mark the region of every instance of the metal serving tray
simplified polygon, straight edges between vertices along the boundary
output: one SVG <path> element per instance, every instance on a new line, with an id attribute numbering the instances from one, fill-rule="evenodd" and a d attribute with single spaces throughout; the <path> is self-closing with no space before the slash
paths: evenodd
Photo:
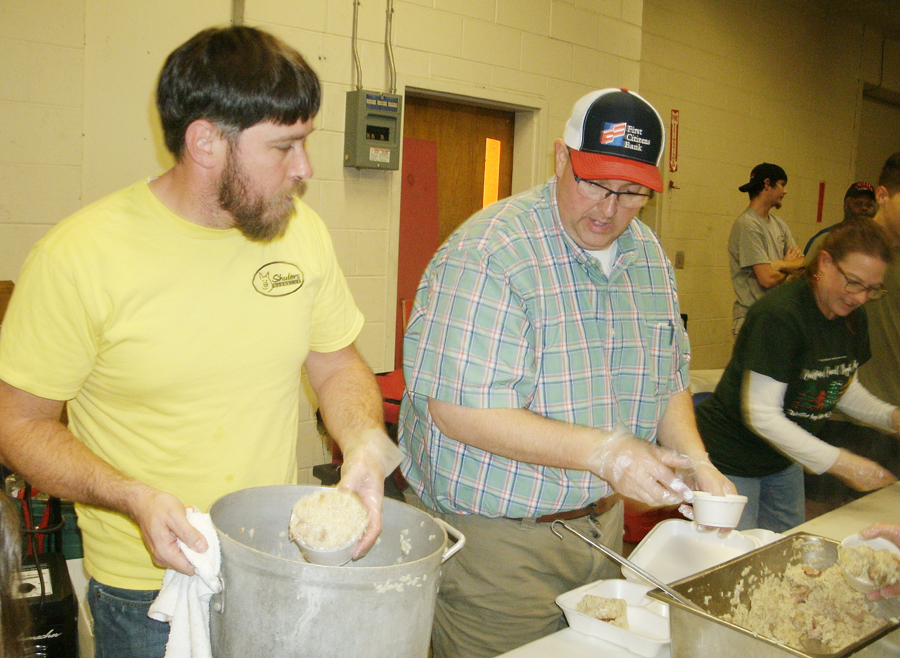
<path id="1" fill-rule="evenodd" d="M 666 602 L 670 606 L 671 658 L 697 658 L 703 656 L 715 656 L 719 658 L 783 658 L 787 656 L 810 658 L 842 658 L 846 656 L 857 658 L 897 658 L 900 654 L 900 623 L 892 621 L 886 626 L 837 652 L 832 652 L 820 644 L 811 642 L 803 652 L 760 636 L 720 618 L 731 611 L 735 586 L 743 580 L 746 584 L 739 598 L 745 604 L 749 599 L 752 584 L 762 577 L 774 573 L 781 573 L 792 564 L 805 564 L 823 570 L 836 562 L 839 543 L 826 538 L 799 532 L 696 574 L 672 583 L 671 587 L 708 612 L 702 613 L 675 601 L 658 589 L 649 592 L 650 597 Z M 873 614 L 887 620 L 900 618 L 900 601 L 890 599 L 873 603 Z"/>

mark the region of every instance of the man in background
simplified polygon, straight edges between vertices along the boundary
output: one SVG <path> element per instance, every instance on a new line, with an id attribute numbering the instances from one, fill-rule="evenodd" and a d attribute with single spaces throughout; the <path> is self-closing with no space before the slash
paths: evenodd
<path id="1" fill-rule="evenodd" d="M 739 187 L 739 191 L 748 193 L 750 201 L 748 207 L 734 222 L 729 239 L 728 247 L 732 281 L 736 296 L 733 308 L 733 336 L 736 337 L 750 306 L 764 295 L 766 291 L 782 283 L 802 265 L 802 253 L 795 243 L 787 223 L 770 211 L 780 209 L 786 192 L 787 176 L 781 166 L 763 162 L 752 169 L 749 182 Z"/>
<path id="2" fill-rule="evenodd" d="M 559 540 L 551 530 L 552 520 L 566 520 L 584 534 L 621 552 L 623 527 L 621 494 L 658 507 L 692 500 L 690 488 L 672 470 L 685 467 L 690 485 L 719 494 L 735 487 L 709 463 L 695 424 L 688 378 L 689 347 L 679 312 L 673 270 L 656 235 L 635 216 L 662 183 L 657 165 L 664 145 L 664 128 L 657 111 L 638 95 L 618 88 L 591 92 L 577 102 L 563 136 L 554 143 L 555 175 L 548 183 L 492 205 L 473 216 L 444 243 L 430 263 L 419 286 L 404 343 L 405 391 L 399 427 L 404 473 L 420 504 L 462 531 L 468 544 L 443 567 L 432 638 L 435 658 L 495 656 L 565 627 L 556 596 L 596 579 L 617 577 L 620 569 L 574 535 Z"/>
<path id="3" fill-rule="evenodd" d="M 860 181 L 852 184 L 845 194 L 843 206 L 843 218 L 841 223 L 860 217 L 874 218 L 879 207 L 875 198 L 875 188 L 867 182 Z M 809 239 L 804 249 L 804 267 L 807 263 L 807 260 L 811 260 L 810 253 L 818 250 L 813 247 L 829 232 L 840 224 L 834 224 L 822 229 Z"/>
<path id="4" fill-rule="evenodd" d="M 399 452 L 384 432 L 381 396 L 373 375 L 353 346 L 364 320 L 352 298 L 322 220 L 298 198 L 312 171 L 305 149 L 321 99 L 320 82 L 299 53 L 267 33 L 246 26 L 202 31 L 169 55 L 158 81 L 157 98 L 166 144 L 177 161 L 170 170 L 106 197 L 63 221 L 33 248 L 16 285 L 0 337 L 0 461 L 47 494 L 75 501 L 82 535 L 97 658 L 162 658 L 170 626 L 146 616 L 167 568 L 195 573 L 176 540 L 200 552 L 208 549 L 203 535 L 186 520 L 186 504 L 205 512 L 222 495 L 249 487 L 296 482 L 301 373 L 304 366 L 328 430 L 345 454 L 342 487 L 357 493 L 369 510 L 369 529 L 355 550 L 358 557 L 374 543 L 380 531 L 384 476 L 399 463 Z M 67 402 L 68 428 L 58 421 Z"/>

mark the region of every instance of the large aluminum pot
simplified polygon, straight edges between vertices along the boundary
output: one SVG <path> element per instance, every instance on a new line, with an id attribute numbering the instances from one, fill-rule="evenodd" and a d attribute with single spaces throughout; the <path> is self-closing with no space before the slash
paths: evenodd
<path id="1" fill-rule="evenodd" d="M 465 538 L 451 527 L 413 507 L 388 498 L 384 500 L 383 529 L 378 542 L 363 559 L 339 567 L 315 565 L 305 562 L 297 546 L 288 539 L 289 514 L 296 501 L 322 487 L 287 485 L 246 489 L 223 496 L 212 505 L 210 514 L 221 544 L 223 591 L 212 598 L 210 617 L 212 650 L 215 658 L 245 658 L 249 656 L 315 656 L 319 658 L 355 656 L 389 656 L 393 658 L 423 658 L 427 656 L 441 563 L 463 546 Z M 457 541 L 448 549 L 448 533 Z"/>

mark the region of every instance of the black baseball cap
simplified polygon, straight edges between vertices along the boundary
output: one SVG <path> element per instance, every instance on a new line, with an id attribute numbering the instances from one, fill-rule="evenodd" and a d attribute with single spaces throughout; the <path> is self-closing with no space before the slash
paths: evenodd
<path id="1" fill-rule="evenodd" d="M 876 200 L 874 187 L 869 183 L 862 181 L 858 181 L 849 186 L 844 198 L 845 199 L 853 197 L 854 198 L 864 196 L 869 196 L 872 200 Z"/>
<path id="2" fill-rule="evenodd" d="M 748 192 L 756 188 L 762 188 L 766 179 L 770 180 L 770 185 L 774 186 L 777 182 L 782 180 L 787 182 L 787 175 L 783 168 L 775 164 L 763 162 L 752 169 L 749 182 L 737 188 L 742 192 Z"/>
<path id="3" fill-rule="evenodd" d="M 564 131 L 564 142 L 570 148 L 572 167 L 576 175 L 589 180 L 606 179 L 624 180 L 644 185 L 658 192 L 663 191 L 662 179 L 658 166 L 664 147 L 665 132 L 663 123 L 656 109 L 639 95 L 626 89 L 608 88 L 588 93 L 577 101 Z"/>

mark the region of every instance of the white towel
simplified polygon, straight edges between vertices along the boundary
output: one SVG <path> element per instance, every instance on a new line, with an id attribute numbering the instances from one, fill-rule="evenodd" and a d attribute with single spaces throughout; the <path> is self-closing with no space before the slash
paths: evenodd
<path id="1" fill-rule="evenodd" d="M 196 570 L 195 575 L 189 576 L 172 569 L 167 569 L 160 592 L 147 613 L 151 618 L 170 623 L 170 631 L 164 658 L 212 658 L 209 628 L 209 606 L 212 595 L 221 591 L 221 582 L 218 577 L 221 561 L 219 540 L 209 515 L 188 509 L 187 520 L 205 536 L 209 549 L 199 554 L 178 540 L 178 545 Z"/>

